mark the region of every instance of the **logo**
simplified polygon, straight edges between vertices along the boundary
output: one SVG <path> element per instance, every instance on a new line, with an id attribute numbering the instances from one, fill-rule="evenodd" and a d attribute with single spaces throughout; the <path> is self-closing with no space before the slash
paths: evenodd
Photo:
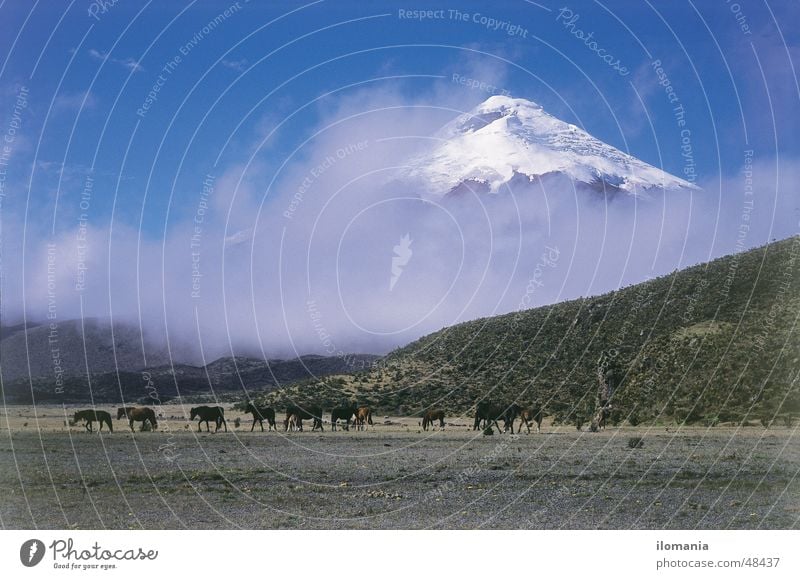
<path id="1" fill-rule="evenodd" d="M 45 546 L 43 542 L 37 539 L 30 539 L 23 543 L 20 549 L 20 559 L 23 565 L 27 567 L 33 567 L 40 563 L 45 554 Z"/>
<path id="2" fill-rule="evenodd" d="M 413 253 L 410 247 L 412 242 L 408 233 L 400 238 L 399 244 L 393 247 L 394 255 L 391 262 L 391 268 L 390 291 L 392 291 L 403 272 L 403 268 L 407 265 Z"/>

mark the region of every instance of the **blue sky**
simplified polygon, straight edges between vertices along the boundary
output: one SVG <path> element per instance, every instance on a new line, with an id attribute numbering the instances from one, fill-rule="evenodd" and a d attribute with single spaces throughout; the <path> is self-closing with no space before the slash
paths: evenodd
<path id="1" fill-rule="evenodd" d="M 800 8 L 794 2 L 549 2 L 335 2 L 120 2 L 104 6 L 91 2 L 5 2 L 0 8 L 0 120 L 4 133 L 21 111 L 4 183 L 3 216 L 7 284 L 11 250 L 24 245 L 32 253 L 45 239 L 74 235 L 88 174 L 94 180 L 88 216 L 96 238 L 112 238 L 114 228 L 133 231 L 139 242 L 167 245 L 170 235 L 194 219 L 205 175 L 214 175 L 217 185 L 212 219 L 225 223 L 225 237 L 258 226 L 257 219 L 284 211 L 281 194 L 296 187 L 296 176 L 306 173 L 319 153 L 313 135 L 345 115 L 378 106 L 431 108 L 430 121 L 441 124 L 499 90 L 540 103 L 551 114 L 582 127 L 595 136 L 673 174 L 686 177 L 688 167 L 712 197 L 741 196 L 727 187 L 741 172 L 748 149 L 757 163 L 774 170 L 763 182 L 777 198 L 800 153 L 800 93 L 794 65 L 800 52 Z M 402 122 L 383 125 L 376 117 L 372 139 L 402 132 Z M 769 231 L 779 237 L 797 231 L 785 223 Z M 733 252 L 731 237 L 709 253 Z M 479 87 L 453 82 L 454 75 L 468 79 Z M 26 107 L 15 107 L 24 86 Z M 683 107 L 680 125 L 674 107 Z M 766 240 L 751 236 L 749 246 Z"/>
<path id="2" fill-rule="evenodd" d="M 120 2 L 91 18 L 89 2 L 29 4 L 15 1 L 4 6 L 0 50 L 5 56 L 1 79 L 7 115 L 16 86 L 25 85 L 31 92 L 24 133 L 38 145 L 37 161 L 91 167 L 113 187 L 127 151 L 119 202 L 123 215 L 141 208 L 145 185 L 149 184 L 147 230 L 156 226 L 166 209 L 163 191 L 174 191 L 173 202 L 179 204 L 196 173 L 221 172 L 215 158 L 222 151 L 221 165 L 234 161 L 259 134 L 259 124 L 346 85 L 394 75 L 443 76 L 493 69 L 490 84 L 501 78 L 503 91 L 541 103 L 550 113 L 585 127 L 591 134 L 677 175 L 683 170 L 680 133 L 651 63 L 659 59 L 686 112 L 700 179 L 738 171 L 744 148 L 755 148 L 760 155 L 797 155 L 800 139 L 797 123 L 798 97 L 788 55 L 797 55 L 798 31 L 786 23 L 796 21 L 800 11 L 794 3 L 733 3 L 692 3 L 585 2 L 532 4 L 522 2 L 461 2 L 456 5 L 468 21 L 457 20 L 451 5 L 426 2 L 414 5 L 387 2 L 243 3 L 184 56 L 179 51 L 232 3 L 228 2 L 164 3 Z M 289 152 L 319 124 L 319 104 L 304 112 L 268 144 L 270 158 Z M 573 27 L 588 33 L 631 72 L 619 75 L 564 26 L 562 7 L 579 16 Z M 435 77 L 418 77 L 402 81 L 384 81 L 409 95 L 434 94 Z M 144 118 L 135 115 L 167 63 L 182 56 Z M 490 30 L 476 14 L 518 26 L 526 35 Z M 440 10 L 425 21 L 399 17 L 399 10 Z M 55 186 L 44 170 L 33 179 L 47 189 Z M 477 103 L 481 92 L 451 83 L 448 90 L 472 92 Z M 29 147 L 16 157 L 21 167 L 34 153 Z M 101 214 L 111 208 L 105 203 L 93 209 Z M 178 175 L 175 167 L 185 152 L 186 158 Z M 306 71 L 327 59 L 337 60 Z M 347 98 L 347 88 L 336 97 Z"/>

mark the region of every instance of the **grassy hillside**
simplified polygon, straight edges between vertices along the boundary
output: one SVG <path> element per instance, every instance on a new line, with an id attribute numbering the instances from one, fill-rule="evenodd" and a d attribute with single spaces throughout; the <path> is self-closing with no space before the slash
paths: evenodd
<path id="1" fill-rule="evenodd" d="M 302 383 L 267 396 L 267 401 L 280 405 L 291 399 L 332 405 L 348 398 L 370 403 L 382 412 L 416 414 L 433 405 L 453 412 L 468 411 L 479 399 L 541 401 L 559 422 L 586 423 L 596 408 L 598 387 L 597 367 L 601 354 L 611 361 L 612 422 L 718 423 L 723 422 L 787 422 L 800 413 L 798 386 L 800 351 L 797 323 L 800 310 L 800 237 L 795 237 L 603 295 L 465 323 L 433 333 L 389 354 L 372 371 L 327 378 L 321 383 Z"/>

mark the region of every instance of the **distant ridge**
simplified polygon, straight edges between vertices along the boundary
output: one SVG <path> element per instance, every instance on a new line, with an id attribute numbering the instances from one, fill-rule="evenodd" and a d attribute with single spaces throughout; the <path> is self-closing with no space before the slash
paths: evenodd
<path id="1" fill-rule="evenodd" d="M 11 404 L 52 403 L 85 403 L 154 402 L 153 395 L 163 402 L 182 396 L 228 396 L 234 391 L 239 396 L 266 391 L 301 380 L 368 367 L 378 356 L 356 354 L 339 357 L 309 355 L 287 360 L 265 360 L 246 357 L 223 357 L 202 367 L 176 363 L 170 366 L 168 354 L 144 340 L 147 366 L 142 351 L 142 336 L 136 327 L 115 322 L 112 336 L 111 325 L 105 320 L 85 319 L 59 322 L 56 342 L 50 343 L 50 326 L 33 324 L 12 326 L 2 329 L 0 347 L 0 371 L 5 402 Z M 58 351 L 58 376 L 53 356 L 53 347 Z"/>

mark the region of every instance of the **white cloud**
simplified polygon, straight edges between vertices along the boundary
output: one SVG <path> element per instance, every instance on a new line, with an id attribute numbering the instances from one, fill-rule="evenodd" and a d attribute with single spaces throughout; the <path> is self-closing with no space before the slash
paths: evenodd
<path id="1" fill-rule="evenodd" d="M 221 61 L 222 65 L 235 71 L 241 73 L 245 71 L 248 64 L 247 59 L 243 58 L 238 60 L 230 60 L 224 59 Z"/>
<path id="2" fill-rule="evenodd" d="M 152 335 L 170 338 L 170 347 L 198 360 L 201 343 L 205 360 L 234 353 L 291 356 L 299 353 L 382 352 L 428 332 L 469 319 L 606 291 L 734 251 L 743 212 L 744 177 L 740 175 L 702 184 L 705 190 L 662 199 L 605 201 L 563 189 L 535 189 L 434 205 L 414 199 L 418 192 L 393 179 L 404 160 L 418 151 L 441 125 L 488 96 L 453 84 L 447 77 L 429 93 L 409 98 L 397 87 L 385 85 L 321 103 L 318 132 L 277 175 L 257 156 L 254 162 L 238 161 L 216 177 L 199 233 L 191 219 L 201 201 L 185 206 L 186 222 L 172 225 L 164 239 L 141 238 L 136 230 L 115 223 L 112 231 L 99 225 L 88 230 L 87 287 L 84 293 L 84 314 L 138 322 Z M 764 158 L 753 164 L 756 199 L 749 218 L 748 247 L 797 233 L 798 207 L 793 192 L 800 164 L 797 160 Z M 74 284 L 78 259 L 75 230 L 58 238 L 58 304 L 60 320 L 80 315 Z M 26 272 L 28 314 L 41 320 L 47 313 L 46 247 L 39 242 L 27 252 Z M 413 241 L 413 254 L 394 289 L 386 281 L 394 247 L 405 234 Z M 21 276 L 5 276 L 4 312 L 21 312 Z M 22 263 L 10 262 L 19 229 L 3 226 L 7 271 L 22 271 Z M 540 259 L 547 248 L 558 249 L 558 261 L 537 275 Z"/>
<path id="3" fill-rule="evenodd" d="M 88 91 L 70 92 L 65 92 L 59 93 L 54 102 L 54 109 L 57 111 L 78 111 L 92 109 L 97 105 L 97 99 L 93 92 Z"/>
<path id="4" fill-rule="evenodd" d="M 88 50 L 89 55 L 96 60 L 112 63 L 123 67 L 134 72 L 143 72 L 145 69 L 137 60 L 131 57 L 119 58 L 113 57 L 108 53 L 102 52 L 96 49 L 92 48 Z"/>

